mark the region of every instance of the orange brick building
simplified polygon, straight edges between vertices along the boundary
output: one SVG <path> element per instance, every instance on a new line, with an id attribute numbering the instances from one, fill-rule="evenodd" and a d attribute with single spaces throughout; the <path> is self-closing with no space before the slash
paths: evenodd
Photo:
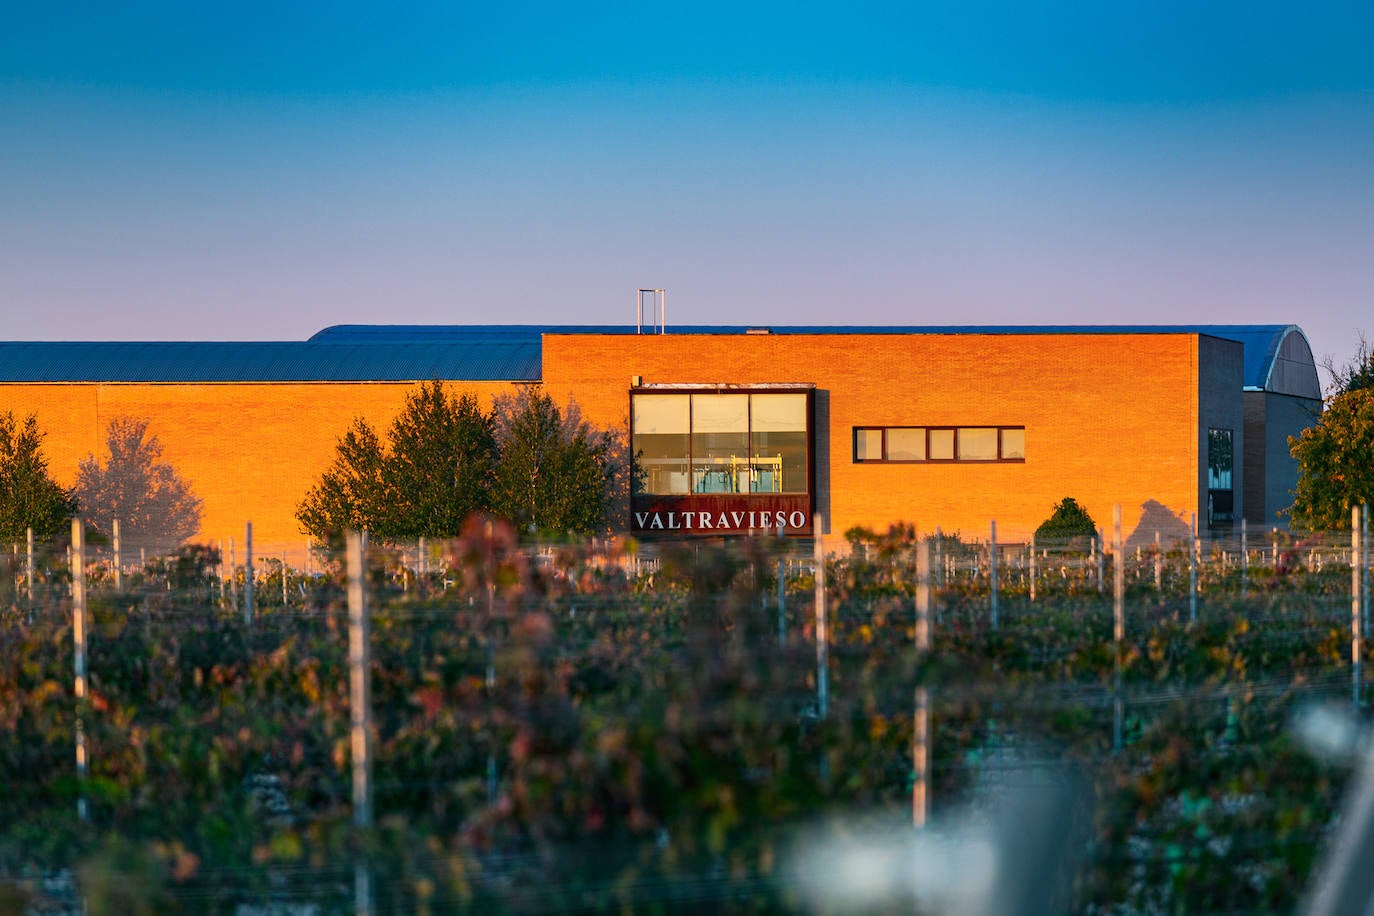
<path id="1" fill-rule="evenodd" d="M 1322 401 L 1310 348 L 1298 327 L 1268 326 L 1001 328 L 689 328 L 641 335 L 635 328 L 517 327 L 335 327 L 297 343 L 0 344 L 0 410 L 38 414 L 53 475 L 70 484 L 82 456 L 100 454 L 110 417 L 145 417 L 173 463 L 204 500 L 203 538 L 232 537 L 250 519 L 263 543 L 302 541 L 294 507 L 332 458 L 335 444 L 355 416 L 385 428 L 415 383 L 446 378 L 484 403 L 516 385 L 539 383 L 559 402 L 575 398 L 589 422 L 628 436 L 637 459 L 633 505 L 623 527 L 643 536 L 710 535 L 769 530 L 808 536 L 816 512 L 827 534 L 903 521 L 982 537 L 994 518 L 1004 540 L 1026 539 L 1059 499 L 1072 495 L 1103 525 L 1120 502 L 1125 529 L 1135 540 L 1181 534 L 1195 512 L 1203 529 L 1224 530 L 1242 517 L 1262 526 L 1277 524 L 1297 474 L 1285 438 L 1314 422 Z"/>

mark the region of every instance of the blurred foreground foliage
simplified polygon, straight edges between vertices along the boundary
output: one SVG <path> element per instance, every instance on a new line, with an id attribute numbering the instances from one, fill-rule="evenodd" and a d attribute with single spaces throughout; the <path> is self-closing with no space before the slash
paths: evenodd
<path id="1" fill-rule="evenodd" d="M 11 591 L 0 637 L 0 908 L 38 906 L 53 895 L 53 876 L 70 871 L 91 913 L 234 912 L 242 904 L 307 900 L 331 912 L 350 908 L 355 858 L 371 864 L 380 911 L 542 912 L 561 909 L 793 911 L 806 905 L 788 874 L 800 836 L 819 822 L 844 826 L 910 809 L 913 687 L 927 684 L 934 698 L 932 796 L 937 816 L 1008 780 L 1007 753 L 1030 747 L 1090 776 L 1098 801 L 1094 842 L 1075 894 L 1081 911 L 1290 911 L 1296 904 L 1331 821 L 1345 777 L 1293 748 L 1285 729 L 1295 702 L 1349 691 L 1348 597 L 1342 606 L 1339 576 L 1258 574 L 1247 598 L 1221 587 L 1196 624 L 1187 622 L 1186 601 L 1133 584 L 1125 652 L 1126 747 L 1113 753 L 1111 603 L 1085 580 L 1033 605 L 1009 578 L 1000 629 L 992 631 L 977 580 L 948 580 L 936 592 L 933 654 L 913 652 L 914 531 L 855 532 L 851 554 L 827 562 L 831 614 L 830 715 L 817 716 L 811 571 L 781 555 L 778 541 L 665 547 L 653 569 L 636 575 L 629 544 L 608 555 L 578 545 L 534 555 L 505 524 L 476 522 L 447 547 L 444 570 L 417 584 L 393 574 L 395 557 L 373 554 L 371 659 L 376 829 L 361 837 L 351 827 L 347 636 L 340 577 L 314 583 L 315 603 L 264 609 L 251 625 L 216 594 L 213 552 L 191 551 L 148 567 L 123 594 L 92 589 L 88 701 L 74 702 L 69 604 L 29 608 Z M 89 823 L 79 822 L 73 747 L 78 718 L 90 742 Z M 949 535 L 941 555 L 972 555 L 972 548 Z M 775 599 L 781 569 L 787 605 L 781 619 Z"/>

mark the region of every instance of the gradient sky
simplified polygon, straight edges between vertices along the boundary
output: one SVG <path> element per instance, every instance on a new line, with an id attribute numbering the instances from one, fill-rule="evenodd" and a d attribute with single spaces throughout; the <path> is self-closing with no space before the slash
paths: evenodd
<path id="1" fill-rule="evenodd" d="M 300 339 L 331 323 L 633 323 L 636 287 L 667 287 L 670 324 L 1300 323 L 1319 358 L 1350 359 L 1361 330 L 1374 337 L 1374 4 L 1281 2 L 828 4 L 422 3 L 393 8 L 352 3 L 8 2 L 0 6 L 0 306 L 6 339 Z"/>

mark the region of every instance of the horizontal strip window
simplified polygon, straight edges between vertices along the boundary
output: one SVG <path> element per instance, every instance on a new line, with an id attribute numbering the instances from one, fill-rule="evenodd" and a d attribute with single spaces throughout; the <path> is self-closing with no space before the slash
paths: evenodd
<path id="1" fill-rule="evenodd" d="M 994 462 L 1025 462 L 1025 428 L 1020 426 L 988 426 L 982 427 L 854 427 L 853 455 L 855 463 L 916 463 L 949 462 L 981 463 Z"/>

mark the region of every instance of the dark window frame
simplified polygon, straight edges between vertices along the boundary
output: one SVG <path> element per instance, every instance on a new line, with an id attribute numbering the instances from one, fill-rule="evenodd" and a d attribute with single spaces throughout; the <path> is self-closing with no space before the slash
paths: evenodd
<path id="1" fill-rule="evenodd" d="M 914 425 L 864 425 L 852 427 L 851 450 L 852 461 L 856 464 L 902 464 L 906 465 L 949 464 L 983 465 L 1002 464 L 1025 464 L 1024 454 L 1020 457 L 1005 457 L 1004 452 L 1004 442 L 1003 431 L 1016 430 L 1023 434 L 1023 453 L 1025 448 L 1024 443 L 1025 426 L 1011 424 L 989 425 L 946 425 L 922 426 Z M 998 457 L 994 459 L 963 459 L 958 456 L 957 445 L 959 429 L 996 429 Z M 888 431 L 893 429 L 909 430 L 920 429 L 925 430 L 926 459 L 893 459 L 888 457 Z M 931 431 L 953 431 L 955 447 L 954 458 L 931 458 Z M 881 433 L 881 458 L 859 458 L 859 435 L 861 431 L 867 432 L 874 431 Z"/>
<path id="2" fill-rule="evenodd" d="M 1233 522 L 1235 518 L 1234 502 L 1235 484 L 1235 453 L 1234 448 L 1235 432 L 1233 427 L 1209 427 L 1207 439 L 1207 527 L 1215 527 L 1217 522 Z M 1218 437 L 1213 434 L 1224 434 L 1227 466 L 1225 470 L 1229 485 L 1224 487 L 1212 487 L 1213 465 L 1213 449 Z"/>
<path id="3" fill-rule="evenodd" d="M 924 463 L 946 464 L 959 462 L 958 453 L 958 426 L 926 426 L 926 458 Z M 951 458 L 932 458 L 932 432 L 950 432 L 950 438 Z M 887 463 L 923 463 L 918 461 L 904 462 L 896 462 L 890 461 Z M 886 456 L 886 436 L 884 432 L 884 455 Z"/>
<path id="4" fill-rule="evenodd" d="M 1227 427 L 1208 427 L 1208 452 L 1207 456 L 1208 474 L 1208 490 L 1234 490 L 1234 473 L 1235 469 L 1234 446 L 1234 429 Z M 1225 473 L 1229 479 L 1230 486 L 1212 486 L 1211 478 L 1213 473 L 1213 453 L 1214 445 L 1220 437 L 1214 434 L 1224 434 L 1225 448 L 1224 456 L 1226 461 Z"/>

